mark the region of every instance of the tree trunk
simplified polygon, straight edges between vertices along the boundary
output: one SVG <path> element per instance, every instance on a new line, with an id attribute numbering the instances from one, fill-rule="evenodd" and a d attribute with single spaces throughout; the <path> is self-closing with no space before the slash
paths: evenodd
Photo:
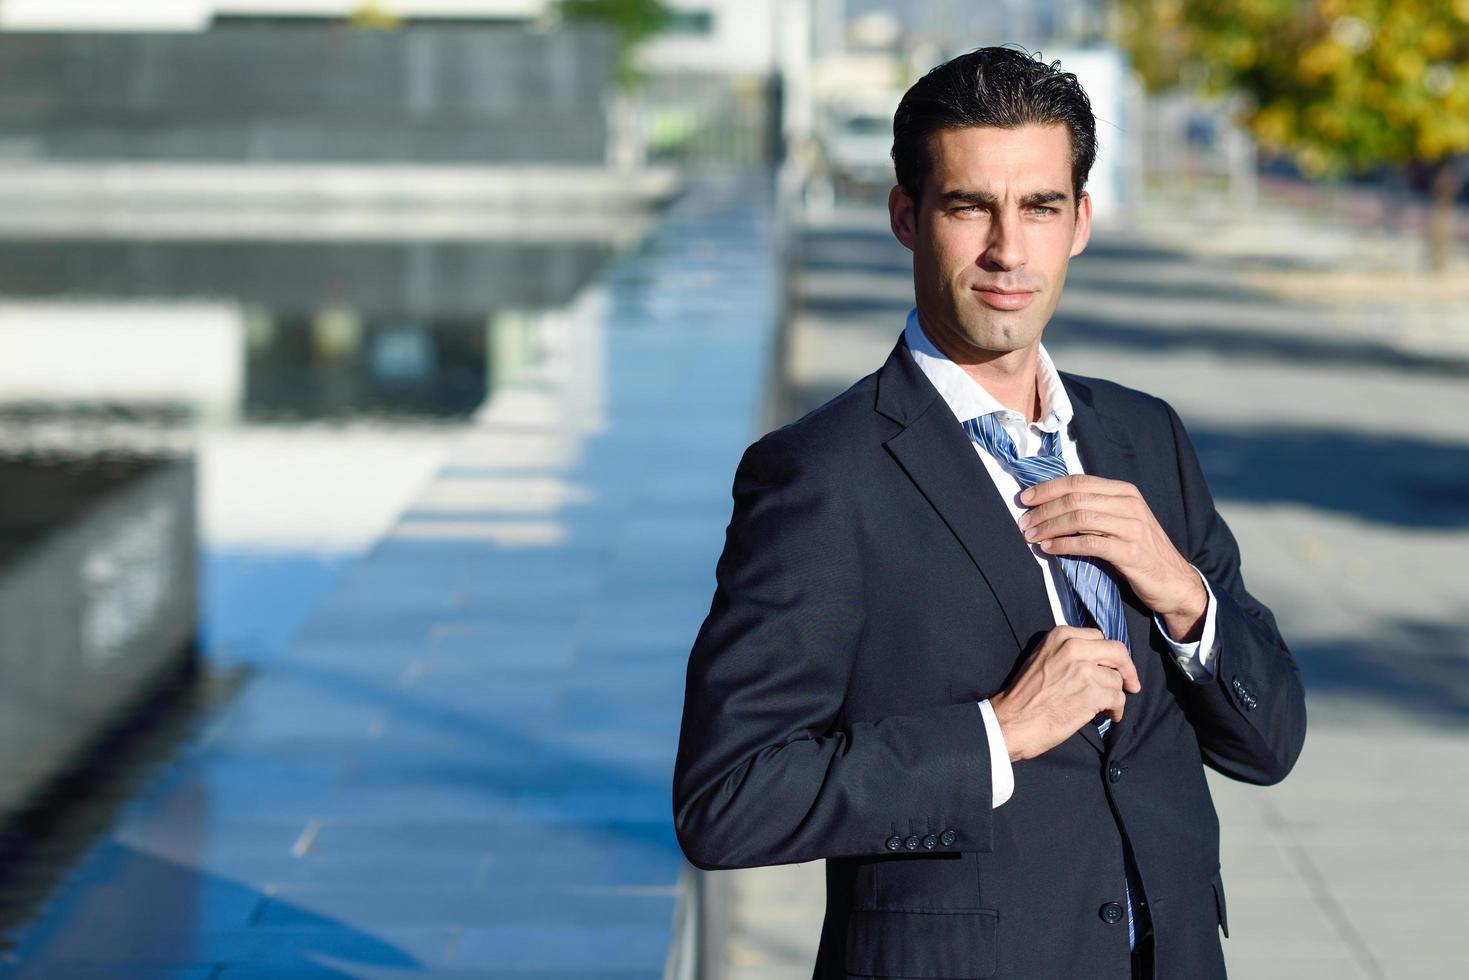
<path id="1" fill-rule="evenodd" d="M 1449 158 L 1442 161 L 1435 167 L 1431 184 L 1431 208 L 1427 225 L 1427 252 L 1430 269 L 1436 274 L 1443 275 L 1448 267 L 1451 253 L 1457 237 L 1458 215 L 1457 199 L 1469 175 L 1464 158 Z"/>

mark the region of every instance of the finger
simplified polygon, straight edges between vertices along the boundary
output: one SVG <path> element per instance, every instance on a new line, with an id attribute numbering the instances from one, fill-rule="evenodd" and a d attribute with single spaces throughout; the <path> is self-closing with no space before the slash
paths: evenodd
<path id="1" fill-rule="evenodd" d="M 1076 534 L 1098 534 L 1126 541 L 1137 541 L 1141 536 L 1141 526 L 1136 520 L 1097 510 L 1078 510 L 1066 511 L 1055 517 L 1033 525 L 1024 531 L 1024 538 L 1031 543 Z"/>
<path id="2" fill-rule="evenodd" d="M 1106 642 L 1103 633 L 1098 629 L 1064 626 L 1058 626 L 1051 631 L 1041 645 L 1042 650 L 1048 647 L 1053 649 L 1056 655 L 1069 656 L 1076 660 L 1084 662 L 1097 660 L 1091 648 L 1097 644 Z"/>
<path id="3" fill-rule="evenodd" d="M 1141 687 L 1136 666 L 1126 646 L 1118 641 L 1103 641 L 1087 645 L 1094 663 L 1102 667 L 1111 669 L 1119 675 L 1122 681 L 1122 688 L 1129 693 L 1140 693 Z"/>
<path id="4" fill-rule="evenodd" d="M 1096 557 L 1117 564 L 1119 560 L 1125 558 L 1126 550 L 1130 543 L 1107 535 L 1082 533 L 1055 537 L 1037 542 L 1038 546 L 1048 554 L 1063 555 L 1078 557 Z"/>
<path id="5" fill-rule="evenodd" d="M 1122 691 L 1124 686 L 1124 677 L 1117 669 L 1098 664 L 1093 667 L 1098 683 L 1112 690 Z"/>
<path id="6" fill-rule="evenodd" d="M 1028 509 L 1016 522 L 1023 529 L 1076 510 L 1105 512 L 1122 516 L 1135 516 L 1138 500 L 1126 496 L 1085 491 L 1069 492 Z"/>
<path id="7" fill-rule="evenodd" d="M 1121 692 L 1117 692 L 1114 701 L 1110 702 L 1104 710 L 1114 724 L 1121 722 L 1125 709 L 1125 697 Z"/>
<path id="8" fill-rule="evenodd" d="M 1141 686 L 1135 663 L 1129 655 L 1121 667 L 1117 668 L 1123 682 L 1123 688 L 1127 693 L 1136 694 L 1141 692 Z"/>
<path id="9" fill-rule="evenodd" d="M 1083 474 L 1074 474 L 1060 477 L 1034 485 L 1021 493 L 1020 501 L 1027 506 L 1034 506 L 1072 492 L 1091 492 L 1110 495 L 1132 495 L 1137 493 L 1136 488 L 1129 483 Z"/>

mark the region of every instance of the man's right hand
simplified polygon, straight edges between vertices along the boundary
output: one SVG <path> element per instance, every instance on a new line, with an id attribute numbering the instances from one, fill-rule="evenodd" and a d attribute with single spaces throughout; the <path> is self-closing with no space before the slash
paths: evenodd
<path id="1" fill-rule="evenodd" d="M 1124 715 L 1125 693 L 1140 693 L 1140 681 L 1126 645 L 1105 639 L 1099 630 L 1058 625 L 1049 632 L 1010 688 L 989 698 L 1012 762 L 1033 758 L 1060 744 L 1099 714 L 1105 714 L 1116 724 Z"/>

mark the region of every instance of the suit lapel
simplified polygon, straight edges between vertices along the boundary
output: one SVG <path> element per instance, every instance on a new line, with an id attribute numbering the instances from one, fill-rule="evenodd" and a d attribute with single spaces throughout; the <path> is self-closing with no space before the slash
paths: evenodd
<path id="1" fill-rule="evenodd" d="M 1039 569 L 1007 508 L 964 431 L 915 362 L 901 341 L 879 373 L 877 410 L 904 427 L 884 445 L 956 537 L 999 602 L 1019 649 L 1029 650 L 1037 636 L 1055 625 Z"/>
<path id="2" fill-rule="evenodd" d="M 1071 430 L 1084 470 L 1088 474 L 1139 485 L 1140 469 L 1129 426 L 1123 421 L 1109 417 L 1095 408 L 1090 388 L 1074 376 L 1063 374 L 1062 379 L 1073 404 Z M 1130 650 L 1144 690 L 1163 681 L 1151 679 L 1157 658 L 1152 655 L 1150 642 L 1152 616 L 1125 582 L 1117 578 L 1119 589 L 1124 604 Z M 1137 723 L 1125 714 L 1123 721 L 1109 737 L 1113 753 L 1129 741 Z"/>

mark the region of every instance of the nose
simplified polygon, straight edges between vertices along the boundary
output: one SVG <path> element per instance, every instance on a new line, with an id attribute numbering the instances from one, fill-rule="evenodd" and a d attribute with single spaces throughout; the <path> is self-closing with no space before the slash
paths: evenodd
<path id="1" fill-rule="evenodd" d="M 990 224 L 990 237 L 983 255 L 984 260 L 993 267 L 1007 271 L 1018 269 L 1025 264 L 1026 256 L 1020 218 L 1017 214 L 999 213 Z"/>

